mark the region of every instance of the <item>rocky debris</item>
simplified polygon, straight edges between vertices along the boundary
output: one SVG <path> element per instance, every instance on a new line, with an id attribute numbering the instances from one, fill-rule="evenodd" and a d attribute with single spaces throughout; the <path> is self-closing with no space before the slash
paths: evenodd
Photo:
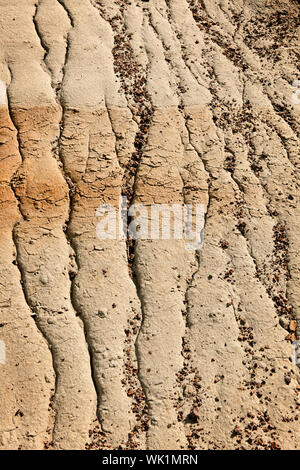
<path id="1" fill-rule="evenodd" d="M 299 108 L 291 100 L 297 73 L 299 17 L 296 0 L 226 2 L 166 0 L 58 0 L 29 0 L 25 11 L 15 0 L 1 3 L 0 47 L 6 52 L 0 61 L 0 266 L 0 341 L 5 343 L 8 360 L 0 364 L 3 388 L 0 383 L 0 449 L 144 449 L 149 448 L 278 450 L 299 448 L 299 377 L 291 344 L 299 339 L 299 145 Z M 136 200 L 177 202 L 207 202 L 204 247 L 192 255 L 178 243 L 136 243 L 128 236 L 126 243 L 97 239 L 95 213 L 99 202 L 115 203 L 120 194 L 127 197 L 129 205 Z"/>

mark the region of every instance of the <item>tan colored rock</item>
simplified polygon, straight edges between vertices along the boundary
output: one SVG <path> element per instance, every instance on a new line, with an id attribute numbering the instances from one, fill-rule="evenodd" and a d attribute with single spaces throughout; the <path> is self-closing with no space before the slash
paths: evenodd
<path id="1" fill-rule="evenodd" d="M 300 440 L 297 399 L 299 374 L 294 355 L 300 326 L 299 97 L 297 58 L 300 43 L 295 0 L 201 0 L 135 0 L 0 0 L 0 437 L 0 449 L 298 449 Z M 104 204 L 118 209 L 122 195 L 127 197 L 128 205 L 143 204 L 147 209 L 154 204 L 202 204 L 205 216 L 204 243 L 200 250 L 190 250 L 183 239 L 99 239 L 99 222 Z"/>

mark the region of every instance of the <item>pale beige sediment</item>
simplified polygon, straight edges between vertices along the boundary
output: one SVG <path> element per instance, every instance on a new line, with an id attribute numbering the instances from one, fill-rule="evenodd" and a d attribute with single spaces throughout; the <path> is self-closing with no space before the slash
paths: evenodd
<path id="1" fill-rule="evenodd" d="M 61 155 L 65 172 L 72 182 L 73 189 L 71 217 L 69 227 L 69 235 L 76 253 L 76 259 L 78 266 L 78 273 L 73 285 L 73 300 L 76 308 L 85 324 L 93 368 L 93 375 L 99 398 L 98 417 L 102 428 L 107 434 L 108 441 L 114 446 L 127 441 L 129 432 L 134 428 L 135 420 L 131 411 L 131 400 L 127 396 L 122 381 L 124 377 L 123 366 L 127 322 L 131 312 L 141 310 L 135 287 L 129 275 L 125 241 L 111 240 L 98 240 L 96 232 L 97 224 L 100 220 L 95 213 L 102 204 L 110 204 L 118 208 L 122 182 L 122 169 L 118 160 L 119 148 L 116 153 L 117 143 L 112 128 L 112 124 L 121 130 L 121 124 L 127 111 L 112 109 L 111 120 L 107 109 L 91 111 L 87 109 L 65 110 L 64 117 L 64 128 L 61 140 Z M 126 135 L 127 146 L 132 147 L 134 134 Z M 120 159 L 122 162 L 122 149 L 120 148 Z"/>
<path id="2" fill-rule="evenodd" d="M 292 429 L 284 420 L 288 417 L 292 419 L 293 400 L 294 392 L 293 388 L 284 386 L 282 378 L 286 372 L 292 370 L 292 379 L 296 385 L 297 371 L 291 363 L 292 347 L 285 341 L 286 333 L 279 324 L 274 306 L 266 291 L 268 284 L 261 284 L 255 272 L 256 262 L 260 268 L 271 258 L 273 246 L 272 233 L 274 222 L 269 223 L 271 217 L 266 214 L 265 206 L 260 206 L 260 200 L 252 194 L 248 196 L 247 183 L 241 176 L 247 174 L 234 172 L 235 180 L 228 181 L 226 193 L 224 189 L 223 148 L 210 154 L 211 140 L 218 144 L 215 127 L 206 112 L 208 126 L 204 126 L 203 118 L 198 119 L 198 113 L 191 109 L 189 123 L 191 131 L 191 140 L 197 150 L 202 153 L 208 171 L 215 181 L 206 222 L 205 238 L 206 242 L 200 257 L 200 268 L 194 279 L 194 288 L 189 291 L 191 299 L 190 317 L 191 323 L 190 338 L 195 347 L 195 365 L 202 371 L 206 371 L 202 377 L 207 383 L 208 396 L 205 400 L 206 405 L 211 399 L 211 407 L 218 397 L 217 407 L 215 404 L 215 419 L 212 431 L 208 422 L 204 426 L 208 435 L 204 442 L 204 446 L 209 445 L 211 433 L 219 437 L 214 443 L 218 448 L 229 447 L 232 418 L 239 415 L 246 416 L 250 412 L 255 416 L 266 409 L 272 425 L 281 429 L 277 439 L 284 448 L 294 448 L 299 432 L 298 425 Z M 249 370 L 253 373 L 254 363 L 256 372 L 255 382 L 265 381 L 261 399 L 245 397 L 249 393 L 245 388 L 248 372 L 242 364 L 245 355 L 237 338 L 237 333 L 232 337 L 233 320 L 241 316 L 252 329 L 254 342 Z M 246 239 L 237 231 L 235 218 L 230 205 L 235 199 L 236 186 L 235 179 L 245 188 L 247 204 L 244 209 L 251 215 L 250 227 L 257 218 L 257 223 L 246 232 Z M 284 182 L 277 173 L 279 169 L 274 165 L 272 180 L 277 182 L 276 195 L 279 187 L 286 193 L 282 208 L 277 202 L 276 207 L 280 211 L 287 211 L 291 217 L 292 208 L 296 209 L 294 220 L 297 220 L 297 206 L 285 207 L 290 188 L 286 191 Z M 291 168 L 290 162 L 286 159 L 285 177 L 292 186 L 293 174 L 287 176 Z M 230 267 L 233 271 L 233 283 L 228 283 L 223 277 Z M 209 384 L 218 373 L 225 377 L 212 388 Z M 237 155 L 240 169 L 244 163 L 246 171 L 248 164 L 241 153 Z M 292 270 L 291 278 L 287 283 L 294 286 L 297 278 Z M 226 240 L 229 247 L 223 251 L 219 244 L 221 240 Z M 234 402 L 231 398 L 231 391 L 235 389 Z M 210 423 L 212 407 L 207 416 Z M 207 327 L 213 333 L 207 337 Z M 203 366 L 213 360 L 209 368 Z M 198 349 L 200 343 L 204 357 Z M 288 222 L 286 216 L 281 219 Z M 261 195 L 261 203 L 265 196 Z M 217 184 L 223 179 L 222 185 Z M 298 292 L 295 286 L 293 292 Z M 218 292 L 217 298 L 213 293 Z M 200 334 L 204 329 L 205 335 Z M 206 345 L 203 349 L 203 341 Z"/>
<path id="3" fill-rule="evenodd" d="M 38 328 L 43 334 L 51 349 L 55 374 L 54 407 L 55 419 L 52 437 L 57 448 L 81 448 L 86 441 L 95 406 L 95 396 L 89 364 L 89 358 L 82 325 L 77 318 L 69 297 L 70 289 L 70 281 L 69 277 L 71 249 L 62 230 L 68 215 L 69 206 L 67 184 L 63 178 L 52 150 L 53 143 L 58 137 L 60 114 L 57 105 L 48 107 L 25 109 L 11 108 L 11 114 L 15 125 L 18 130 L 19 146 L 22 162 L 14 176 L 12 186 L 19 201 L 22 217 L 14 228 L 14 236 L 17 252 L 17 260 L 22 276 L 24 294 L 34 316 Z"/>
<path id="4" fill-rule="evenodd" d="M 20 274 L 16 265 L 16 250 L 14 245 L 12 232 L 14 227 L 21 219 L 14 194 L 10 186 L 10 179 L 20 163 L 16 133 L 9 116 L 7 106 L 0 105 L 0 124 L 1 128 L 0 139 L 0 171 L 1 177 L 0 186 L 1 190 L 0 207 L 1 225 L 0 230 L 1 244 L 0 257 L 1 273 L 0 282 L 1 286 L 0 303 L 0 337 L 5 346 L 5 363 L 1 365 L 1 380 L 2 386 L 0 392 L 0 448 L 13 449 L 19 448 L 26 449 L 42 448 L 45 442 L 51 438 L 52 418 L 49 412 L 49 404 L 54 388 L 54 380 L 51 355 L 45 340 L 36 328 L 32 312 L 26 303 L 22 290 Z"/>
<path id="5" fill-rule="evenodd" d="M 134 315 L 143 316 L 136 342 L 130 349 L 139 373 L 134 386 L 144 388 L 143 406 L 149 409 L 148 428 L 135 434 L 137 448 L 167 449 L 178 448 L 298 448 L 299 441 L 297 401 L 298 369 L 292 361 L 291 340 L 299 338 L 299 331 L 290 330 L 290 316 L 279 313 L 272 297 L 283 294 L 294 317 L 299 320 L 299 150 L 297 132 L 298 107 L 287 106 L 288 117 L 278 109 L 279 100 L 291 100 L 290 82 L 297 70 L 290 58 L 296 42 L 280 47 L 281 55 L 276 63 L 249 45 L 246 29 L 252 18 L 264 13 L 270 7 L 258 8 L 257 2 L 199 2 L 200 18 L 191 0 L 132 2 L 73 0 L 8 2 L 0 0 L 0 78 L 8 89 L 8 102 L 0 107 L 0 159 L 1 263 L 0 340 L 6 341 L 7 363 L 0 366 L 1 379 L 0 448 L 54 448 L 59 449 L 84 448 L 98 418 L 102 432 L 93 448 L 128 446 L 128 438 L 141 418 L 134 410 L 134 390 L 128 394 L 126 360 L 128 323 Z M 146 204 L 203 204 L 206 213 L 204 246 L 198 254 L 187 250 L 183 241 L 139 240 L 135 247 L 135 260 L 132 266 L 125 240 L 98 240 L 96 230 L 99 219 L 95 211 L 103 204 L 118 205 L 126 183 L 132 189 L 133 202 Z M 124 93 L 123 68 L 115 60 L 113 49 L 118 43 L 112 19 L 116 13 L 124 26 L 132 53 L 130 65 L 146 84 L 149 127 L 139 129 L 141 107 L 132 93 Z M 139 132 L 147 132 L 137 169 L 131 166 Z M 283 225 L 286 243 L 279 253 L 287 258 L 287 265 L 278 262 L 278 242 L 273 234 Z"/>

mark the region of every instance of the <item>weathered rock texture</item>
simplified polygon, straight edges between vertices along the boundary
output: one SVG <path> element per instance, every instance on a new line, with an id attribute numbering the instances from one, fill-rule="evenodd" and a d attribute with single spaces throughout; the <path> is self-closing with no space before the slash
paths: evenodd
<path id="1" fill-rule="evenodd" d="M 0 339 L 6 347 L 6 359 L 0 363 L 0 449 L 105 449 L 109 448 L 158 449 L 295 449 L 300 444 L 298 367 L 293 363 L 293 343 L 300 335 L 299 103 L 292 99 L 299 60 L 299 11 L 295 0 L 0 0 Z M 202 203 L 205 208 L 205 243 L 198 252 L 187 250 L 182 240 L 140 240 L 133 244 L 125 240 L 101 240 L 96 236 L 97 206 L 107 203 L 117 206 L 121 193 L 134 203 Z"/>

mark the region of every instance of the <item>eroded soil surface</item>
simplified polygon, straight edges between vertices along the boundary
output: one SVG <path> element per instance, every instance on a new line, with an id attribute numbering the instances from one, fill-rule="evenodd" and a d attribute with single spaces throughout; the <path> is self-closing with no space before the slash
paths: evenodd
<path id="1" fill-rule="evenodd" d="M 299 79 L 299 12 L 297 0 L 0 0 L 0 390 L 0 449 L 299 449 L 299 375 L 292 346 L 300 336 L 299 100 L 295 80 Z M 96 236 L 97 208 L 103 204 L 118 205 L 121 194 L 134 204 L 203 204 L 205 208 L 205 240 L 201 251 L 187 250 L 183 240 L 101 240 Z"/>

